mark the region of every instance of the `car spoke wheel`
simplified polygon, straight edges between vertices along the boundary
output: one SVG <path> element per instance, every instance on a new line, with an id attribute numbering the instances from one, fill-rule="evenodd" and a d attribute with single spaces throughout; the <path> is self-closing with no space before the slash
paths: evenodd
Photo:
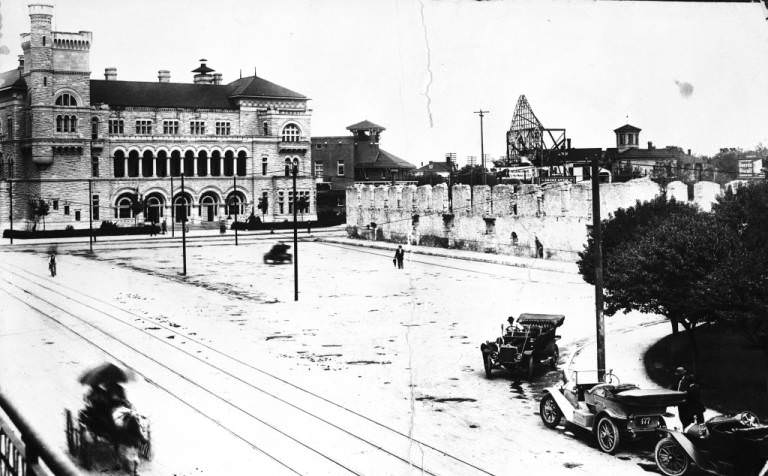
<path id="1" fill-rule="evenodd" d="M 607 453 L 612 454 L 617 450 L 620 443 L 620 434 L 619 429 L 615 422 L 609 416 L 602 416 L 598 422 L 596 429 L 596 439 L 601 450 Z"/>
<path id="2" fill-rule="evenodd" d="M 488 379 L 492 379 L 493 375 L 492 374 L 492 366 L 491 357 L 490 353 L 483 353 L 483 362 L 484 366 L 485 374 Z"/>
<path id="3" fill-rule="evenodd" d="M 556 428 L 560 423 L 563 415 L 556 402 L 551 394 L 546 394 L 542 399 L 540 403 L 540 416 L 545 426 L 552 429 Z"/>
<path id="4" fill-rule="evenodd" d="M 669 476 L 680 476 L 686 474 L 690 466 L 690 459 L 683 449 L 671 438 L 667 437 L 659 441 L 656 446 L 654 454 L 656 465 L 663 474 Z"/>

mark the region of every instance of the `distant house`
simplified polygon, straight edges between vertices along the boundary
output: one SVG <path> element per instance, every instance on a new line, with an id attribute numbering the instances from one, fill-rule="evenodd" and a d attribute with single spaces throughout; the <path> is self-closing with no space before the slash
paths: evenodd
<path id="1" fill-rule="evenodd" d="M 616 147 L 606 149 L 605 158 L 610 165 L 615 178 L 619 180 L 639 176 L 656 176 L 660 175 L 671 176 L 673 170 L 679 166 L 679 160 L 683 159 L 690 155 L 690 149 L 686 155 L 682 148 L 674 146 L 669 146 L 659 149 L 653 146 L 652 142 L 648 141 L 648 147 L 644 149 L 639 147 L 639 136 L 641 129 L 626 123 L 625 125 L 614 130 L 616 138 Z"/>
<path id="2" fill-rule="evenodd" d="M 311 137 L 311 143 L 313 170 L 318 193 L 318 211 L 333 209 L 335 213 L 343 213 L 346 187 L 358 183 L 381 184 L 395 182 L 415 182 L 412 177 L 416 166 L 380 148 L 380 137 L 385 128 L 370 121 L 365 120 L 347 127 L 351 134 L 343 136 L 329 136 Z"/>
<path id="3" fill-rule="evenodd" d="M 456 171 L 456 166 L 454 162 L 452 166 L 448 161 L 442 162 L 437 162 L 429 161 L 428 164 L 419 168 L 414 170 L 414 176 L 418 177 L 430 174 L 435 174 L 440 176 L 444 178 L 448 178 L 451 172 Z"/>

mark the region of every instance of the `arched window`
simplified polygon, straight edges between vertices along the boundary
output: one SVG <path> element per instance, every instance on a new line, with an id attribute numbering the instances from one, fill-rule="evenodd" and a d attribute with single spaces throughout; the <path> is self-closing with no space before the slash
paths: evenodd
<path id="1" fill-rule="evenodd" d="M 263 124 L 263 135 L 268 136 L 270 135 L 270 130 L 269 123 L 266 121 L 264 121 Z"/>
<path id="2" fill-rule="evenodd" d="M 234 176 L 234 155 L 232 151 L 226 151 L 224 159 L 224 176 Z"/>
<path id="3" fill-rule="evenodd" d="M 174 209 L 175 221 L 179 223 L 186 221 L 191 214 L 191 196 L 184 194 L 186 195 L 178 195 L 174 200 Z"/>
<path id="4" fill-rule="evenodd" d="M 512 232 L 511 235 L 512 244 L 515 246 L 519 245 L 518 244 L 518 237 L 516 233 L 517 232 Z"/>
<path id="5" fill-rule="evenodd" d="M 74 96 L 68 93 L 63 93 L 57 97 L 55 101 L 55 105 L 60 106 L 73 107 L 77 107 L 77 102 Z"/>
<path id="6" fill-rule="evenodd" d="M 163 150 L 159 150 L 156 157 L 156 162 L 155 166 L 156 176 L 160 177 L 164 177 L 168 175 L 167 164 L 167 152 Z"/>
<path id="7" fill-rule="evenodd" d="M 164 215 L 164 206 L 165 202 L 163 196 L 157 193 L 153 193 L 146 198 L 147 220 L 153 223 L 158 223 Z"/>
<path id="8" fill-rule="evenodd" d="M 170 175 L 178 178 L 181 174 L 181 155 L 179 151 L 175 150 L 171 152 L 170 169 Z"/>
<path id="9" fill-rule="evenodd" d="M 116 218 L 133 218 L 133 212 L 131 207 L 132 203 L 132 199 L 127 195 L 123 195 L 119 197 L 116 203 Z"/>
<path id="10" fill-rule="evenodd" d="M 237 176 L 246 176 L 247 160 L 246 151 L 240 151 L 237 156 L 236 163 L 236 172 Z"/>
<path id="11" fill-rule="evenodd" d="M 125 177 L 125 156 L 123 150 L 118 150 L 114 152 L 113 163 L 113 171 L 114 177 Z"/>
<path id="12" fill-rule="evenodd" d="M 202 195 L 200 200 L 199 207 L 199 214 L 203 220 L 211 222 L 215 220 L 218 214 L 218 199 L 216 195 L 211 192 L 207 192 Z"/>
<path id="13" fill-rule="evenodd" d="M 56 118 L 56 132 L 62 132 L 67 133 L 72 132 L 76 132 L 77 122 L 77 116 L 59 115 Z"/>
<path id="14" fill-rule="evenodd" d="M 210 172 L 211 176 L 221 176 L 221 154 L 218 150 L 214 150 L 211 155 Z"/>
<path id="15" fill-rule="evenodd" d="M 189 150 L 185 152 L 183 163 L 183 173 L 186 177 L 190 177 L 194 175 L 194 157 L 195 155 L 193 151 Z"/>
<path id="16" fill-rule="evenodd" d="M 128 153 L 127 169 L 126 173 L 128 177 L 138 177 L 140 170 L 140 160 L 138 151 L 132 150 Z"/>
<path id="17" fill-rule="evenodd" d="M 227 214 L 230 215 L 236 215 L 234 214 L 243 215 L 245 212 L 245 199 L 241 192 L 235 191 L 228 195 L 226 203 L 227 205 Z"/>
<path id="18" fill-rule="evenodd" d="M 291 164 L 292 166 L 291 160 L 290 158 L 286 158 L 285 161 L 285 177 L 290 177 L 291 175 Z"/>
<path id="19" fill-rule="evenodd" d="M 298 142 L 300 137 L 300 131 L 299 127 L 295 124 L 288 124 L 283 128 L 282 135 L 282 142 Z"/>
<path id="20" fill-rule="evenodd" d="M 197 170 L 195 171 L 197 176 L 208 176 L 208 160 L 207 151 L 201 150 L 198 154 L 197 166 Z"/>
<path id="21" fill-rule="evenodd" d="M 141 161 L 141 173 L 142 177 L 151 177 L 153 174 L 153 153 L 148 150 L 143 153 Z"/>

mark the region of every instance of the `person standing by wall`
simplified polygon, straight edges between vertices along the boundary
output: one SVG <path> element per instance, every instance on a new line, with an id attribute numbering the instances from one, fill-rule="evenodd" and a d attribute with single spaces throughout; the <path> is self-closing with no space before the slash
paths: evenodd
<path id="1" fill-rule="evenodd" d="M 395 258 L 398 270 L 399 269 L 403 269 L 405 251 L 403 249 L 401 245 L 399 245 L 397 251 L 396 249 Z"/>

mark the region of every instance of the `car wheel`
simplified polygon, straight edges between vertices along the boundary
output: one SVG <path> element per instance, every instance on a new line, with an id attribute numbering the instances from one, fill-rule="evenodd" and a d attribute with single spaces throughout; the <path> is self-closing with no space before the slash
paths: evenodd
<path id="1" fill-rule="evenodd" d="M 551 355 L 551 366 L 554 371 L 558 368 L 559 354 L 559 349 L 558 347 L 555 343 L 553 346 L 553 351 Z"/>
<path id="2" fill-rule="evenodd" d="M 485 353 L 484 351 L 483 356 L 483 362 L 484 366 L 485 374 L 488 379 L 492 379 L 493 378 L 491 357 L 490 353 Z"/>
<path id="3" fill-rule="evenodd" d="M 667 437 L 659 441 L 655 448 L 654 454 L 656 465 L 663 474 L 669 476 L 680 476 L 686 474 L 690 467 L 690 458 L 674 439 Z"/>
<path id="4" fill-rule="evenodd" d="M 534 378 L 536 368 L 535 367 L 535 360 L 533 356 L 529 356 L 531 357 L 528 357 L 525 363 L 526 370 L 528 379 L 531 380 Z"/>
<path id="5" fill-rule="evenodd" d="M 618 449 L 620 442 L 620 431 L 617 425 L 613 419 L 607 416 L 602 416 L 598 422 L 595 431 L 597 442 L 602 451 L 609 454 L 613 454 Z"/>
<path id="6" fill-rule="evenodd" d="M 556 428 L 560 423 L 563 415 L 552 395 L 547 393 L 542 399 L 540 403 L 540 416 L 545 426 L 551 429 Z"/>

